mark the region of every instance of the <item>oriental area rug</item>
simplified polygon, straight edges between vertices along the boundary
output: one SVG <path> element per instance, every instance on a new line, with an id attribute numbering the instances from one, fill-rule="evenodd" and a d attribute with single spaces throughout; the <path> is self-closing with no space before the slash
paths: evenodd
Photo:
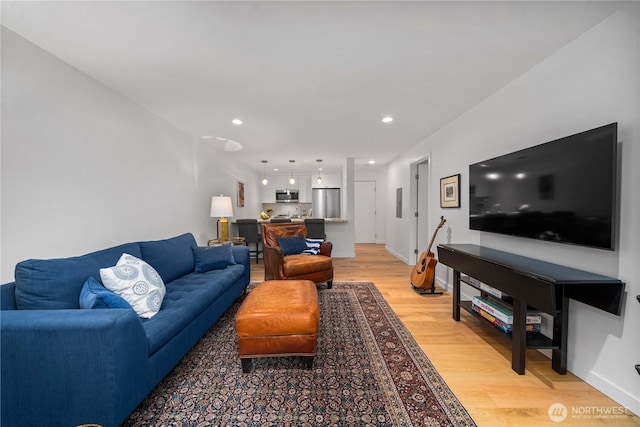
<path id="1" fill-rule="evenodd" d="M 243 297 L 233 305 L 134 412 L 124 426 L 441 426 L 476 426 L 474 422 L 374 285 L 369 282 L 334 282 L 332 290 L 322 286 L 318 288 L 321 317 L 319 328 L 318 347 L 312 369 L 306 370 L 301 357 L 262 358 L 253 360 L 251 373 L 243 374 L 238 354 L 234 318 Z"/>

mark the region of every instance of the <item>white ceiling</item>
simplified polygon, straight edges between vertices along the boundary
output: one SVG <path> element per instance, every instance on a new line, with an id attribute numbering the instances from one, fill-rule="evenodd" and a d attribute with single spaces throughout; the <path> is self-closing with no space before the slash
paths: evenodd
<path id="1" fill-rule="evenodd" d="M 358 168 L 371 158 L 382 165 L 430 135 L 556 51 L 612 13 L 618 6 L 611 2 L 224 2 L 203 1 L 35 2 L 2 1 L 2 24 L 197 138 L 207 135 L 229 138 L 240 143 L 244 149 L 229 154 L 257 171 L 263 171 L 262 159 L 268 160 L 270 165 L 290 170 L 288 159 L 296 159 L 296 171 L 315 170 L 317 158 L 330 170 L 343 164 L 345 158 L 354 157 Z M 380 123 L 385 114 L 395 117 L 391 124 Z M 230 122 L 236 116 L 245 122 L 239 127 Z M 225 143 L 215 139 L 206 141 L 222 148 Z"/>

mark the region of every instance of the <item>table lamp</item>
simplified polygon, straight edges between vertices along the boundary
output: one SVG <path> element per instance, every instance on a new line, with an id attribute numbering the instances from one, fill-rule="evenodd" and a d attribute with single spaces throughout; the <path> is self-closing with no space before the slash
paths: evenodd
<path id="1" fill-rule="evenodd" d="M 229 227 L 228 220 L 224 217 L 232 217 L 233 215 L 232 202 L 231 197 L 221 195 L 219 196 L 213 196 L 211 202 L 210 217 L 219 217 L 219 223 L 220 225 L 218 238 L 222 241 L 229 241 Z"/>

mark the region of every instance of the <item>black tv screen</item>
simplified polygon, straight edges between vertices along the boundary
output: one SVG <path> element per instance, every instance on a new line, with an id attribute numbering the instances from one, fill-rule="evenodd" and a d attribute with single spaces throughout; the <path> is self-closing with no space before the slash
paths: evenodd
<path id="1" fill-rule="evenodd" d="M 469 193 L 470 229 L 529 238 L 614 250 L 615 236 L 616 189 L 617 173 L 617 122 L 512 153 L 469 165 Z"/>

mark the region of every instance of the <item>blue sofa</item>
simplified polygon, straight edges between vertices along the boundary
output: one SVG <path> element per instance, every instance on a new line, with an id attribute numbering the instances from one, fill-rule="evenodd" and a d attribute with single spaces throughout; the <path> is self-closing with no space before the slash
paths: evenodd
<path id="1" fill-rule="evenodd" d="M 250 282 L 249 249 L 243 246 L 232 246 L 231 265 L 224 265 L 205 272 L 197 272 L 199 249 L 192 234 L 186 234 L 165 240 L 130 243 L 77 257 L 47 260 L 27 260 L 16 265 L 15 282 L 0 286 L 1 426 L 74 426 L 85 423 L 96 423 L 108 427 L 119 426 L 243 292 Z M 165 283 L 166 293 L 159 312 L 150 319 L 141 319 L 133 309 L 81 309 L 78 302 L 81 290 L 88 277 L 100 278 L 99 269 L 115 266 L 123 252 L 142 259 L 157 271 Z"/>

